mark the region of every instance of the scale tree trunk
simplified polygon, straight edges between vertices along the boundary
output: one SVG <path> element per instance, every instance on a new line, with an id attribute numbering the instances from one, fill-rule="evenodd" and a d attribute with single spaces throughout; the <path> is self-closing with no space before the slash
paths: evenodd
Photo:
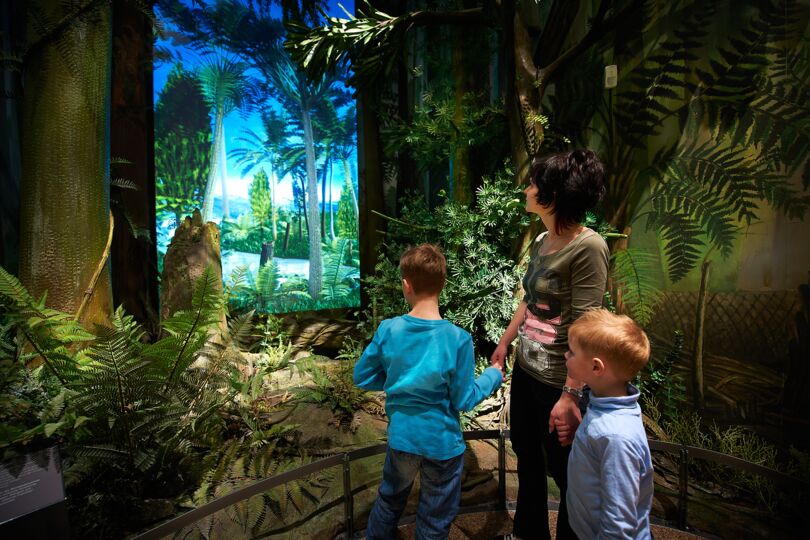
<path id="1" fill-rule="evenodd" d="M 22 121 L 22 165 L 20 255 L 20 279 L 33 295 L 40 296 L 47 290 L 47 306 L 69 312 L 76 312 L 98 266 L 104 260 L 109 227 L 109 108 L 112 38 L 111 7 L 110 3 L 97 3 L 54 34 L 46 37 L 29 50 L 25 63 Z M 82 319 L 87 324 L 108 324 L 113 309 L 108 259 L 85 307 Z M 41 18 L 58 21 L 68 15 L 63 3 L 40 0 L 30 2 L 28 36 L 37 37 Z"/>

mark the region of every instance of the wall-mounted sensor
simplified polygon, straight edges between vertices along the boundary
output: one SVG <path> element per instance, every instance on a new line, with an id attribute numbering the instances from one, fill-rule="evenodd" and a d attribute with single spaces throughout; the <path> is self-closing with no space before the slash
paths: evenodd
<path id="1" fill-rule="evenodd" d="M 615 88 L 617 86 L 618 76 L 618 72 L 617 65 L 607 65 L 604 69 L 604 87 L 607 89 Z"/>

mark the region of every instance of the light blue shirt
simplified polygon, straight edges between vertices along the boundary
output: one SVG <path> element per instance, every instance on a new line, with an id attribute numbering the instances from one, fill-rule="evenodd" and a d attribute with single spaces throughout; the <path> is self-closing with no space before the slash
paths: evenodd
<path id="1" fill-rule="evenodd" d="M 501 372 L 495 368 L 488 368 L 476 379 L 474 375 L 474 358 L 472 340 L 467 332 L 445 320 L 429 320 L 403 315 L 382 322 L 354 369 L 354 383 L 367 390 L 384 390 L 386 394 L 386 413 L 389 419 L 388 443 L 391 448 L 439 460 L 446 460 L 463 454 L 465 447 L 459 423 L 459 412 L 470 410 L 501 385 Z"/>
<path id="2" fill-rule="evenodd" d="M 651 539 L 649 519 L 653 495 L 653 470 L 650 452 L 638 402 L 639 390 L 628 384 L 628 396 L 599 398 L 591 395 L 586 414 L 576 433 L 568 463 L 568 476 L 567 503 L 570 525 L 579 538 L 596 539 L 618 538 Z"/>

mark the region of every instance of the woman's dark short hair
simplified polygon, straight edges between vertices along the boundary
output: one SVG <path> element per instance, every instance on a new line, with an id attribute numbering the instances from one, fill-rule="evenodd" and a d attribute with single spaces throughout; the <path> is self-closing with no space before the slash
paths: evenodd
<path id="1" fill-rule="evenodd" d="M 530 172 L 530 180 L 538 189 L 537 202 L 541 205 L 552 208 L 555 215 L 557 232 L 565 228 L 582 222 L 587 211 L 593 209 L 601 200 L 606 190 L 604 181 L 605 171 L 602 163 L 594 152 L 588 149 L 580 149 L 567 152 L 550 155 L 533 162 Z"/>

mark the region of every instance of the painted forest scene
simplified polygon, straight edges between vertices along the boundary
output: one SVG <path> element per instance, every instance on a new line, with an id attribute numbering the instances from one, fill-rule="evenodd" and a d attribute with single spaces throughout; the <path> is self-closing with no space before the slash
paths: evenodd
<path id="1" fill-rule="evenodd" d="M 348 69 L 311 82 L 298 70 L 277 36 L 281 30 L 281 7 L 275 6 L 258 13 L 253 5 L 221 7 L 190 1 L 157 5 L 155 14 L 158 27 L 154 67 L 156 206 L 158 253 L 160 263 L 177 226 L 197 208 L 203 220 L 219 224 L 223 279 L 239 287 L 241 304 L 272 313 L 359 306 L 358 210 L 356 164 L 356 108 L 347 81 Z M 323 6 L 327 13 L 343 13 L 335 1 Z M 350 1 L 342 9 L 354 10 Z"/>
<path id="2" fill-rule="evenodd" d="M 805 398 L 810 377 L 810 0 L 5 0 L 0 3 L 0 119 L 0 538 L 160 540 L 164 539 L 565 538 L 786 539 L 810 537 L 810 413 Z"/>

